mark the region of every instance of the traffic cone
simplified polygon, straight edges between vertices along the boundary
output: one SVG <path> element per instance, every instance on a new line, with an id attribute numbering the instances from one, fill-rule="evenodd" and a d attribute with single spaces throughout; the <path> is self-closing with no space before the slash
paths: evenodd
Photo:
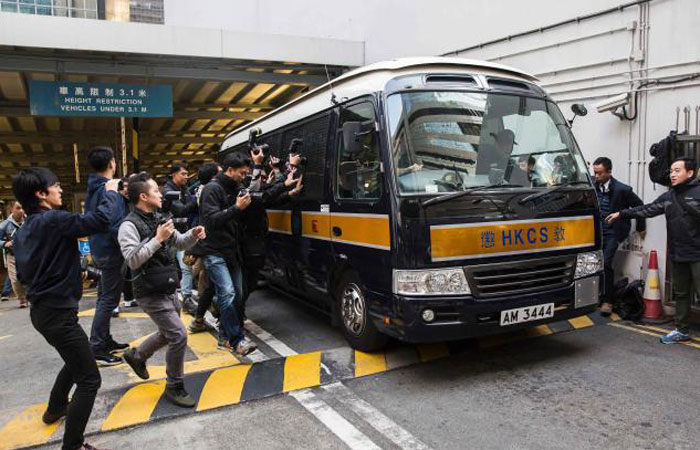
<path id="1" fill-rule="evenodd" d="M 643 296 L 644 308 L 644 312 L 643 317 L 645 321 L 657 321 L 662 319 L 662 308 L 660 284 L 658 265 L 658 258 L 656 250 L 651 250 Z"/>

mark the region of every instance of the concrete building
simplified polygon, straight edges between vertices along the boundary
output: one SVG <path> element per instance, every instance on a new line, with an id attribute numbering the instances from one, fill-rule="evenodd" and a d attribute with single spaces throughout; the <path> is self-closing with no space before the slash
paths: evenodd
<path id="1" fill-rule="evenodd" d="M 154 140 L 146 150 L 155 158 L 190 156 L 182 152 L 207 150 L 220 135 L 325 79 L 325 63 L 333 76 L 351 67 L 396 57 L 444 54 L 491 60 L 518 67 L 536 75 L 566 113 L 574 101 L 588 105 L 589 115 L 576 121 L 573 129 L 588 161 L 605 154 L 613 159 L 615 176 L 629 184 L 648 202 L 666 189 L 652 184 L 647 175 L 650 145 L 676 129 L 699 135 L 700 93 L 700 41 L 694 38 L 700 18 L 700 3 L 696 0 L 591 0 L 583 2 L 492 0 L 389 0 L 325 1 L 322 6 L 315 0 L 253 0 L 242 2 L 222 0 L 119 1 L 96 2 L 104 5 L 106 21 L 0 13 L 0 100 L 5 104 L 0 111 L 0 148 L 8 154 L 7 132 L 31 132 L 31 119 L 7 115 L 7 102 L 18 102 L 22 94 L 12 91 L 10 78 L 82 77 L 88 79 L 122 77 L 139 81 L 172 83 L 181 112 L 189 116 L 154 120 L 147 127 Z M 623 272 L 637 279 L 649 249 L 659 249 L 664 272 L 665 227 L 664 218 L 650 220 L 648 238 L 643 242 L 633 242 Z M 596 112 L 595 103 L 618 94 L 630 95 L 625 117 Z M 162 2 L 163 25 L 109 22 L 153 18 L 161 11 Z M 19 8 L 24 2 L 2 0 L 2 8 Z M 196 135 L 191 142 L 174 144 L 175 140 Z M 36 11 L 46 7 L 45 1 L 36 0 Z M 234 114 L 238 119 L 226 122 L 224 114 Z M 7 178 L 0 179 L 4 193 L 8 187 Z M 687 128 L 683 108 L 690 113 Z M 212 121 L 199 116 L 212 112 Z M 162 136 L 171 140 L 158 142 L 155 136 Z"/>

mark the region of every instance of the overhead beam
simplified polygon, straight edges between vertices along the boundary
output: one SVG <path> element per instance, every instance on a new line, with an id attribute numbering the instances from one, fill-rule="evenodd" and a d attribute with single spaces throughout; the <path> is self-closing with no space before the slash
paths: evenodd
<path id="1" fill-rule="evenodd" d="M 155 78 L 202 80 L 209 81 L 284 84 L 308 86 L 316 86 L 328 82 L 324 75 L 304 75 L 292 73 L 264 72 L 243 70 L 228 68 L 223 64 L 217 67 L 212 65 L 201 67 L 201 62 L 191 61 L 189 67 L 184 58 L 180 66 L 153 63 L 145 64 L 133 64 L 120 62 L 116 56 L 112 62 L 91 62 L 84 59 L 61 57 L 17 56 L 11 53 L 0 53 L 0 70 L 9 71 L 32 72 L 58 74 L 76 74 L 85 75 L 139 77 L 150 79 Z M 254 68 L 256 64 L 252 63 L 250 67 Z"/>
<path id="2" fill-rule="evenodd" d="M 244 112 L 222 111 L 200 111 L 174 110 L 172 118 L 195 120 L 199 119 L 212 120 L 244 120 L 249 121 L 257 119 L 266 114 L 265 112 Z M 30 110 L 29 106 L 8 105 L 0 106 L 0 116 L 11 117 L 52 117 L 50 116 L 32 116 Z M 56 116 L 59 117 L 68 117 L 66 116 Z M 84 116 L 88 118 L 89 116 Z"/>

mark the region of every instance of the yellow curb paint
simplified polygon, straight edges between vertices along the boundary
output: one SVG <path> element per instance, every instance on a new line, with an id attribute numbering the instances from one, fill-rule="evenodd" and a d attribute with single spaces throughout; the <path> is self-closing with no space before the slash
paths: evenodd
<path id="1" fill-rule="evenodd" d="M 200 396 L 196 410 L 201 411 L 234 404 L 239 402 L 246 378 L 249 371 L 252 365 L 240 365 L 216 370 L 209 376 Z"/>
<path id="2" fill-rule="evenodd" d="M 595 325 L 593 321 L 587 316 L 583 315 L 585 316 L 582 316 L 571 319 L 568 320 L 571 325 L 575 328 L 577 329 L 589 327 Z"/>
<path id="3" fill-rule="evenodd" d="M 153 383 L 145 383 L 131 388 L 123 395 L 114 407 L 105 421 L 102 426 L 102 431 L 106 431 L 125 427 L 137 424 L 148 422 L 165 388 L 165 381 L 160 381 Z"/>
<path id="4" fill-rule="evenodd" d="M 283 388 L 283 392 L 287 392 L 291 391 L 320 385 L 321 356 L 321 352 L 308 353 L 290 356 L 286 358 L 285 362 Z"/>
<path id="5" fill-rule="evenodd" d="M 436 343 L 434 344 L 422 344 L 417 346 L 417 349 L 421 362 L 426 362 L 447 357 L 451 354 L 448 347 L 445 343 Z"/>
<path id="6" fill-rule="evenodd" d="M 659 328 L 660 332 L 653 331 L 649 331 L 643 328 L 649 328 L 653 329 L 657 327 L 634 325 L 626 325 L 615 323 L 611 323 L 608 325 L 614 326 L 618 328 L 622 328 L 642 334 L 655 337 L 660 337 L 663 335 L 668 333 L 668 330 L 666 330 Z M 677 344 L 683 345 L 694 348 L 700 349 L 700 344 L 690 341 L 692 342 L 681 342 Z"/>
<path id="7" fill-rule="evenodd" d="M 60 421 L 51 425 L 45 425 L 41 418 L 48 405 L 45 403 L 30 406 L 17 415 L 0 430 L 0 450 L 7 450 L 35 445 L 43 444 L 47 442 L 61 422 Z"/>
<path id="8" fill-rule="evenodd" d="M 386 357 L 384 353 L 365 353 L 355 349 L 355 376 L 359 377 L 382 372 L 386 371 L 387 369 Z"/>
<path id="9" fill-rule="evenodd" d="M 554 334 L 551 328 L 547 325 L 539 325 L 526 330 L 527 337 L 532 337 L 545 336 Z"/>
<path id="10" fill-rule="evenodd" d="M 621 320 L 618 314 L 614 313 L 611 313 L 610 318 L 614 321 L 619 321 Z"/>
<path id="11" fill-rule="evenodd" d="M 230 366 L 238 365 L 239 363 L 234 357 L 232 361 L 230 356 L 224 355 L 220 357 L 211 357 L 206 359 L 187 361 L 185 362 L 184 371 L 185 375 L 217 369 Z M 166 366 L 162 365 L 147 365 L 150 376 L 149 381 L 166 379 Z M 129 378 L 135 382 L 144 382 L 133 371 L 127 364 L 120 364 L 120 365 L 102 369 L 103 370 L 112 368 L 120 371 L 126 374 Z"/>
<path id="12" fill-rule="evenodd" d="M 79 317 L 85 317 L 94 316 L 95 314 L 95 308 L 94 308 L 86 310 L 82 311 L 81 310 L 78 314 Z"/>

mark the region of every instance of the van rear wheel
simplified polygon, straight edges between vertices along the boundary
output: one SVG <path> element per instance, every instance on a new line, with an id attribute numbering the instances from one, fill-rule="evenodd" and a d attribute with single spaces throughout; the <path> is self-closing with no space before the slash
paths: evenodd
<path id="1" fill-rule="evenodd" d="M 385 346 L 388 340 L 387 336 L 379 332 L 369 316 L 365 294 L 358 275 L 350 271 L 342 277 L 338 287 L 337 294 L 339 321 L 346 339 L 354 349 L 369 352 L 381 349 Z"/>

